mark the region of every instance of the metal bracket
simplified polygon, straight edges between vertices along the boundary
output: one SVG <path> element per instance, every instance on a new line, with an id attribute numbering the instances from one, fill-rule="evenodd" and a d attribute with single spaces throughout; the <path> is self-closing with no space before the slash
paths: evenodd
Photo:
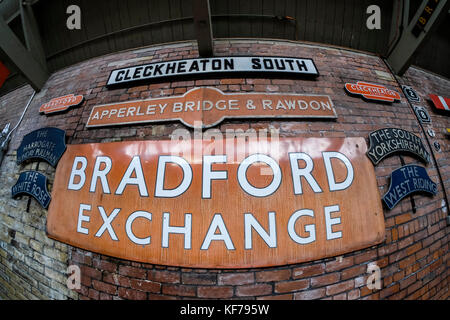
<path id="1" fill-rule="evenodd" d="M 430 29 L 435 26 L 435 24 L 439 17 L 446 13 L 450 5 L 450 0 L 440 0 L 436 7 L 432 11 L 428 5 L 429 0 L 423 0 L 419 8 L 410 23 L 403 31 L 398 41 L 390 52 L 387 58 L 387 61 L 396 74 L 401 76 L 410 66 L 413 55 L 424 41 L 430 34 Z M 413 34 L 413 30 L 425 9 L 432 14 L 428 19 L 423 31 L 417 37 Z M 405 16 L 401 18 L 405 24 Z"/>
<path id="2" fill-rule="evenodd" d="M 9 26 L 2 16 L 0 16 L 0 50 L 8 57 L 10 62 L 17 70 L 21 72 L 35 90 L 40 90 L 44 85 L 49 76 L 46 65 L 45 55 L 39 35 L 37 25 L 32 10 L 31 6 L 15 1 L 18 5 L 25 37 L 26 46 L 22 43 Z"/>

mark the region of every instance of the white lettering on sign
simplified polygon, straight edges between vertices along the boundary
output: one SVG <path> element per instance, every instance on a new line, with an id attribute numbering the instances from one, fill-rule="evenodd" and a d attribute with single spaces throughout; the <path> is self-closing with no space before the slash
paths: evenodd
<path id="1" fill-rule="evenodd" d="M 267 155 L 255 154 L 244 159 L 238 167 L 237 179 L 242 190 L 254 197 L 266 197 L 276 192 L 282 181 L 282 172 L 276 161 Z M 181 157 L 171 156 L 159 156 L 155 187 L 155 197 L 168 198 L 174 198 L 180 196 L 192 185 L 193 179 L 192 169 L 187 160 Z M 323 160 L 326 170 L 329 191 L 333 192 L 349 188 L 353 181 L 353 168 L 349 159 L 340 152 L 323 152 Z M 294 194 L 302 194 L 302 176 L 314 192 L 321 193 L 322 189 L 312 175 L 313 166 L 311 157 L 305 153 L 290 153 L 290 160 Z M 252 229 L 256 232 L 269 247 L 276 247 L 276 231 L 275 212 L 268 212 L 269 224 L 269 231 L 267 233 L 251 213 L 244 213 L 245 249 L 252 249 Z M 134 156 L 130 162 L 114 194 L 122 195 L 127 185 L 137 185 L 141 196 L 148 197 L 148 191 L 139 156 Z M 211 171 L 212 163 L 226 163 L 226 155 L 204 156 L 202 183 L 202 198 L 211 198 L 211 180 L 228 180 L 227 171 Z M 163 215 L 162 228 L 162 247 L 169 247 L 169 234 L 184 234 L 184 249 L 191 249 L 192 219 L 192 214 L 185 214 L 185 226 L 170 226 L 170 213 L 166 211 Z M 201 248 L 206 250 L 212 241 L 223 241 L 228 250 L 234 250 L 234 246 L 228 233 L 225 223 L 220 215 L 216 215 L 211 222 Z M 300 244 L 306 244 L 315 241 L 315 224 L 305 225 L 305 230 L 310 236 L 302 237 L 295 232 L 295 225 L 298 219 L 304 216 L 314 217 L 314 211 L 305 209 L 294 212 L 289 219 L 288 232 L 293 241 Z M 260 162 L 267 164 L 273 172 L 273 180 L 268 186 L 260 188 L 255 187 L 247 180 L 247 171 L 249 167 Z M 110 188 L 106 177 L 111 169 L 111 159 L 107 157 L 97 157 L 91 177 L 90 192 L 94 192 L 97 180 L 100 179 L 104 193 L 109 193 Z M 68 188 L 74 190 L 79 190 L 83 187 L 86 180 L 86 175 L 85 171 L 88 164 L 85 157 L 76 157 L 73 163 Z M 327 241 L 343 237 L 341 231 L 334 232 L 332 227 L 341 223 L 340 217 L 332 218 L 331 214 L 339 211 L 339 205 L 323 207 L 326 224 Z M 122 209 L 115 208 L 108 216 L 102 206 L 97 206 L 104 223 L 94 236 L 99 237 L 107 230 L 112 240 L 118 240 L 111 223 Z M 164 182 L 166 178 L 166 168 L 168 164 L 179 166 L 183 172 L 183 178 L 177 187 L 170 189 L 164 189 Z M 143 217 L 151 221 L 151 213 L 135 212 L 127 219 L 126 232 L 129 238 L 136 244 L 150 244 L 150 237 L 142 239 L 137 238 L 131 230 L 132 224 L 137 217 Z M 334 169 L 331 162 L 332 158 L 338 159 L 346 166 L 347 174 L 342 182 L 336 183 Z M 89 228 L 82 227 L 82 223 L 91 219 L 82 213 L 92 208 L 88 205 L 80 204 L 77 233 L 89 234 Z M 307 163 L 304 169 L 299 169 L 298 163 L 299 158 Z M 81 178 L 77 185 L 74 181 L 77 176 Z M 99 170 L 101 163 L 105 164 L 104 170 Z M 77 168 L 79 163 L 83 163 L 81 168 Z M 221 233 L 216 233 L 217 228 Z"/>

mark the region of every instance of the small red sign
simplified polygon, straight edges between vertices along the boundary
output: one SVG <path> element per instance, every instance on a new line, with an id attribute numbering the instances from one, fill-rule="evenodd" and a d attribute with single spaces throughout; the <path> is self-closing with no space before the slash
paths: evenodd
<path id="1" fill-rule="evenodd" d="M 9 75 L 10 73 L 10 72 L 2 62 L 0 62 L 0 89 L 4 83 Z"/>
<path id="2" fill-rule="evenodd" d="M 435 94 L 431 94 L 429 95 L 435 107 L 440 110 L 450 111 L 450 98 L 445 97 L 441 96 L 433 95 Z"/>
<path id="3" fill-rule="evenodd" d="M 396 100 L 400 101 L 400 96 L 398 92 L 389 89 L 381 85 L 359 81 L 355 84 L 351 83 L 345 83 L 345 88 L 348 92 L 352 94 L 361 95 L 365 98 L 371 100 L 384 101 L 389 102 L 393 102 Z"/>
<path id="4" fill-rule="evenodd" d="M 70 94 L 70 95 L 63 96 L 61 97 L 55 98 L 44 104 L 40 106 L 39 112 L 42 113 L 48 114 L 67 110 L 69 107 L 76 106 L 82 103 L 83 99 L 83 95 L 79 95 L 75 96 L 74 94 Z"/>

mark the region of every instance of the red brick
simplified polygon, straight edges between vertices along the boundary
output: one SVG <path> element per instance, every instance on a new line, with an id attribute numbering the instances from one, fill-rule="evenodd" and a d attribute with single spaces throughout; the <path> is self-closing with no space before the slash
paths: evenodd
<path id="1" fill-rule="evenodd" d="M 293 294 L 282 294 L 278 295 L 266 296 L 257 297 L 256 299 L 259 300 L 292 300 L 293 298 Z"/>
<path id="2" fill-rule="evenodd" d="M 402 259 L 407 256 L 406 251 L 402 250 L 394 253 L 389 256 L 389 263 L 392 264 L 393 264 L 398 261 Z"/>
<path id="3" fill-rule="evenodd" d="M 375 249 L 373 250 L 369 250 L 354 256 L 354 264 L 360 264 L 369 261 L 371 261 L 377 258 L 377 250 Z"/>
<path id="4" fill-rule="evenodd" d="M 161 284 L 159 283 L 148 280 L 147 280 L 130 279 L 131 288 L 138 290 L 154 293 L 156 293 L 160 292 L 161 288 Z"/>
<path id="5" fill-rule="evenodd" d="M 163 89 L 171 87 L 169 83 L 157 83 L 155 84 L 151 84 L 148 86 L 148 90 Z"/>
<path id="6" fill-rule="evenodd" d="M 90 288 L 88 293 L 88 297 L 91 299 L 98 300 L 99 298 L 99 293 L 98 291 L 91 288 Z"/>
<path id="7" fill-rule="evenodd" d="M 118 290 L 118 296 L 124 299 L 129 300 L 144 300 L 147 298 L 147 294 L 144 292 L 128 288 L 119 287 Z"/>
<path id="8" fill-rule="evenodd" d="M 163 283 L 179 283 L 180 281 L 180 273 L 178 272 L 169 271 L 165 270 L 149 270 L 148 273 L 147 279 L 150 280 Z"/>
<path id="9" fill-rule="evenodd" d="M 347 293 L 343 293 L 336 295 L 331 298 L 334 300 L 347 300 Z"/>
<path id="10" fill-rule="evenodd" d="M 100 294 L 99 299 L 102 300 L 112 300 L 113 296 L 105 293 L 104 292 L 100 292 Z"/>
<path id="11" fill-rule="evenodd" d="M 403 300 L 406 296 L 406 292 L 407 294 L 406 290 L 403 290 L 395 294 L 388 297 L 387 299 L 390 300 Z"/>
<path id="12" fill-rule="evenodd" d="M 250 284 L 254 282 L 254 273 L 253 273 L 247 272 L 249 273 L 223 273 L 218 275 L 218 284 L 221 285 L 241 285 Z"/>
<path id="13" fill-rule="evenodd" d="M 128 266 L 120 266 L 119 269 L 119 274 L 125 276 L 143 279 L 147 278 L 146 277 L 146 270 L 139 268 Z"/>
<path id="14" fill-rule="evenodd" d="M 331 272 L 343 269 L 351 266 L 354 264 L 353 259 L 353 257 L 349 257 L 343 258 L 339 257 L 334 260 L 330 261 L 326 263 L 326 272 Z"/>
<path id="15" fill-rule="evenodd" d="M 92 278 L 86 275 L 81 274 L 81 284 L 84 286 L 89 287 L 91 286 Z"/>
<path id="16" fill-rule="evenodd" d="M 216 274 L 204 273 L 184 273 L 181 275 L 182 279 L 182 283 L 185 284 L 204 284 L 202 285 L 209 284 L 215 284 L 217 280 L 217 276 Z"/>
<path id="17" fill-rule="evenodd" d="M 283 282 L 279 282 L 275 284 L 275 292 L 278 293 L 292 292 L 297 291 L 308 288 L 310 283 L 310 279 L 300 279 L 302 280 L 287 281 Z"/>
<path id="18" fill-rule="evenodd" d="M 93 280 L 92 283 L 93 287 L 97 290 L 103 292 L 113 295 L 116 294 L 117 290 L 117 287 L 107 283 L 96 280 Z"/>
<path id="19" fill-rule="evenodd" d="M 146 85 L 142 86 L 134 87 L 128 89 L 127 92 L 130 93 L 136 92 L 145 91 L 148 89 L 148 86 Z"/>
<path id="20" fill-rule="evenodd" d="M 347 291 L 354 288 L 354 280 L 350 280 L 327 286 L 326 291 L 326 293 L 328 296 L 337 294 L 342 292 Z"/>
<path id="21" fill-rule="evenodd" d="M 399 268 L 402 269 L 403 269 L 412 264 L 416 261 L 415 256 L 413 255 L 410 256 L 400 261 L 399 262 Z"/>
<path id="22" fill-rule="evenodd" d="M 433 271 L 439 267 L 441 264 L 442 266 L 442 259 L 440 259 L 434 262 L 430 265 L 430 270 Z"/>
<path id="23" fill-rule="evenodd" d="M 266 271 L 256 272 L 255 274 L 256 278 L 256 282 L 263 282 L 278 281 L 287 280 L 290 278 L 291 274 L 291 270 L 289 269 L 281 269 L 283 270 Z"/>
<path id="24" fill-rule="evenodd" d="M 409 237 L 404 239 L 400 241 L 399 240 L 398 246 L 398 250 L 400 250 L 410 245 L 414 242 L 413 236 L 411 236 Z"/>
<path id="25" fill-rule="evenodd" d="M 317 264 L 296 268 L 293 271 L 293 278 L 296 279 L 302 278 L 315 276 L 318 275 L 323 274 L 325 270 L 325 264 L 321 263 L 323 264 Z"/>
<path id="26" fill-rule="evenodd" d="M 175 284 L 171 284 L 169 285 L 163 285 L 162 288 L 162 292 L 163 294 L 179 296 L 188 296 L 192 297 L 196 295 L 196 288 L 195 286 L 191 286 Z"/>
<path id="27" fill-rule="evenodd" d="M 91 257 L 84 254 L 82 252 L 72 251 L 71 257 L 72 261 L 90 266 L 92 263 L 92 259 Z"/>
<path id="28" fill-rule="evenodd" d="M 174 90 L 174 94 L 176 95 L 180 95 L 185 93 L 187 90 L 186 88 L 175 88 Z"/>
<path id="29" fill-rule="evenodd" d="M 360 291 L 359 289 L 355 289 L 348 292 L 348 300 L 354 300 L 359 298 L 360 296 Z"/>
<path id="30" fill-rule="evenodd" d="M 320 276 L 312 278 L 311 279 L 311 286 L 314 287 L 319 287 L 331 284 L 336 282 L 339 281 L 339 277 L 340 277 L 339 273 L 330 273 L 332 274 L 327 274 Z"/>
<path id="31" fill-rule="evenodd" d="M 383 280 L 383 286 L 386 287 L 390 285 L 393 281 L 393 276 L 386 276 Z"/>
<path id="32" fill-rule="evenodd" d="M 149 300 L 178 300 L 182 298 L 174 296 L 170 296 L 159 294 L 155 294 L 149 293 Z"/>
<path id="33" fill-rule="evenodd" d="M 199 298 L 222 298 L 226 299 L 227 298 L 231 298 L 233 295 L 233 289 L 232 287 L 224 286 L 201 286 L 197 288 L 199 289 L 197 294 Z"/>
<path id="34" fill-rule="evenodd" d="M 392 241 L 397 241 L 399 238 L 398 230 L 397 228 L 393 228 L 391 231 L 392 235 Z"/>
<path id="35" fill-rule="evenodd" d="M 378 290 L 376 289 L 370 289 L 366 286 L 362 286 L 360 289 L 360 296 L 362 297 L 373 294 L 374 293 Z"/>
<path id="36" fill-rule="evenodd" d="M 290 85 L 294 85 L 295 83 L 295 81 L 291 79 L 272 79 L 271 83 L 273 84 Z"/>
<path id="37" fill-rule="evenodd" d="M 407 214 L 403 214 L 395 217 L 395 223 L 398 225 L 406 222 L 410 220 L 411 220 L 412 215 L 410 214 L 412 213 L 405 213 Z"/>
<path id="38" fill-rule="evenodd" d="M 416 259 L 419 260 L 423 258 L 429 254 L 429 248 L 426 248 L 421 250 L 416 253 Z"/>
<path id="39" fill-rule="evenodd" d="M 294 299 L 297 300 L 310 300 L 319 299 L 325 296 L 326 290 L 325 288 L 319 288 L 321 289 L 309 290 L 294 293 Z"/>
<path id="40" fill-rule="evenodd" d="M 98 270 L 87 266 L 81 265 L 80 267 L 80 271 L 82 276 L 86 276 L 95 279 L 100 280 L 102 276 L 102 275 L 101 271 Z"/>
<path id="41" fill-rule="evenodd" d="M 124 287 L 130 287 L 130 278 L 115 274 L 106 273 L 103 277 L 103 281 L 108 283 Z"/>
<path id="42" fill-rule="evenodd" d="M 396 282 L 403 278 L 405 274 L 405 272 L 406 271 L 402 270 L 401 271 L 394 274 L 393 277 L 393 281 Z"/>
<path id="43" fill-rule="evenodd" d="M 412 254 L 417 252 L 418 251 L 422 248 L 422 246 L 420 242 L 418 242 L 411 246 L 406 249 L 406 251 L 408 255 L 412 255 Z"/>
<path id="44" fill-rule="evenodd" d="M 350 279 L 360 275 L 366 273 L 367 267 L 366 265 L 361 265 L 359 266 L 355 266 L 342 271 L 341 274 L 341 279 L 344 280 Z"/>
<path id="45" fill-rule="evenodd" d="M 389 264 L 389 258 L 387 257 L 385 257 L 376 261 L 375 262 L 376 265 L 380 268 L 384 268 L 388 266 Z"/>
<path id="46" fill-rule="evenodd" d="M 240 286 L 236 287 L 236 296 L 257 296 L 271 294 L 272 292 L 272 285 L 266 284 L 250 284 L 252 285 L 248 285 Z"/>
<path id="47" fill-rule="evenodd" d="M 399 285 L 398 283 L 386 288 L 381 290 L 380 293 L 380 298 L 383 299 L 389 296 L 398 292 L 399 290 Z"/>
<path id="48" fill-rule="evenodd" d="M 245 79 L 221 79 L 220 82 L 220 84 L 224 84 L 228 85 L 233 84 L 243 84 L 245 83 Z"/>
<path id="49" fill-rule="evenodd" d="M 416 281 L 417 279 L 416 275 L 412 275 L 407 278 L 402 280 L 399 284 L 400 284 L 400 288 L 402 291 L 405 287 L 406 288 Z"/>
<path id="50" fill-rule="evenodd" d="M 98 269 L 103 270 L 110 272 L 115 272 L 117 269 L 117 264 L 109 262 L 109 261 L 97 259 L 94 259 L 93 262 L 93 266 Z"/>
<path id="51" fill-rule="evenodd" d="M 246 81 L 247 84 L 270 84 L 271 82 L 271 80 L 269 79 L 262 79 L 264 78 L 258 79 L 251 79 L 247 78 Z"/>
<path id="52" fill-rule="evenodd" d="M 398 248 L 397 242 L 392 244 L 388 245 L 381 246 L 383 247 L 378 248 L 378 255 L 381 256 L 387 255 L 392 253 L 396 251 Z"/>
<path id="53" fill-rule="evenodd" d="M 406 267 L 405 272 L 405 273 L 407 276 L 419 270 L 420 268 L 420 267 L 419 263 L 416 263 L 412 265 Z"/>

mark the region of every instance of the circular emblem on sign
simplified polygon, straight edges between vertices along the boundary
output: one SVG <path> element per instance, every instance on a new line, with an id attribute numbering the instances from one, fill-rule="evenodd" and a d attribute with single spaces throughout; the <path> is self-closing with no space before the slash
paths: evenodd
<path id="1" fill-rule="evenodd" d="M 433 129 L 428 129 L 427 131 L 429 136 L 431 137 L 435 137 L 435 133 Z"/>
<path id="2" fill-rule="evenodd" d="M 421 101 L 420 97 L 415 90 L 408 86 L 404 85 L 402 87 L 403 92 L 408 100 L 412 102 L 419 102 Z"/>

